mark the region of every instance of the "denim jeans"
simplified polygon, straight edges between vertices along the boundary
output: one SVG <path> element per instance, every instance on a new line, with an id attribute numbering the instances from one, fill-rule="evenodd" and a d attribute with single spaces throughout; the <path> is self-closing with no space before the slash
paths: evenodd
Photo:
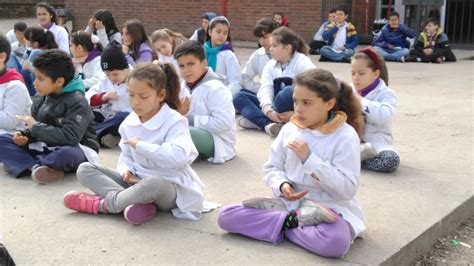
<path id="1" fill-rule="evenodd" d="M 373 49 L 383 55 L 386 61 L 394 61 L 401 62 L 401 58 L 404 56 L 405 56 L 409 55 L 410 51 L 408 50 L 410 49 L 404 48 L 397 50 L 391 50 L 383 48 L 378 46 L 374 46 Z"/>
<path id="2" fill-rule="evenodd" d="M 339 62 L 343 62 L 347 60 L 350 60 L 351 56 L 354 54 L 354 50 L 348 48 L 346 49 L 342 52 L 335 52 L 332 48 L 331 46 L 325 46 L 320 49 L 321 56 L 323 56 L 331 61 Z"/>

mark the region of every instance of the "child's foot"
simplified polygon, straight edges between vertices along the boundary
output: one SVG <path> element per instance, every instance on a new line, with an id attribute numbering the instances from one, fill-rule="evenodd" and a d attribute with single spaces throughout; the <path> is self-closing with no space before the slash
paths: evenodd
<path id="1" fill-rule="evenodd" d="M 134 204 L 127 207 L 124 211 L 124 218 L 130 223 L 136 225 L 140 225 L 154 218 L 156 214 L 157 210 L 155 209 L 157 208 L 155 204 L 151 203 L 146 203 L 148 204 Z"/>
<path id="2" fill-rule="evenodd" d="M 323 223 L 334 223 L 337 218 L 337 214 L 331 210 L 313 201 L 309 200 L 304 200 L 300 207 L 296 212 L 298 221 L 300 225 L 308 226 L 315 225 Z"/>
<path id="3" fill-rule="evenodd" d="M 258 126 L 246 118 L 242 116 L 237 119 L 237 124 L 241 127 L 245 129 L 258 129 Z"/>
<path id="4" fill-rule="evenodd" d="M 68 208 L 80 212 L 88 213 L 96 215 L 99 213 L 99 209 L 102 198 L 101 196 L 87 194 L 82 192 L 70 191 L 64 195 L 64 205 Z"/>
<path id="5" fill-rule="evenodd" d="M 242 201 L 242 205 L 246 207 L 252 208 L 263 209 L 279 211 L 287 211 L 286 207 L 282 201 L 276 198 L 262 197 L 256 197 L 258 198 L 253 198 Z"/>
<path id="6" fill-rule="evenodd" d="M 103 146 L 107 148 L 112 148 L 116 147 L 119 143 L 121 139 L 120 136 L 115 135 L 111 134 L 105 134 L 101 139 L 101 141 L 100 141 Z"/>
<path id="7" fill-rule="evenodd" d="M 437 63 L 440 64 L 443 62 L 443 58 L 442 57 L 438 57 L 436 60 Z"/>
<path id="8" fill-rule="evenodd" d="M 31 173 L 31 176 L 33 180 L 41 184 L 46 184 L 56 180 L 61 179 L 64 177 L 64 171 L 51 168 L 47 166 L 38 166 L 33 169 Z"/>
<path id="9" fill-rule="evenodd" d="M 283 126 L 283 124 L 275 123 L 271 123 L 265 126 L 265 132 L 272 137 L 277 137 L 280 131 Z"/>
<path id="10" fill-rule="evenodd" d="M 361 147 L 361 151 L 360 155 L 361 157 L 361 161 L 366 161 L 364 160 L 369 159 L 374 157 L 378 154 L 377 153 L 370 143 L 362 143 L 360 147 Z"/>

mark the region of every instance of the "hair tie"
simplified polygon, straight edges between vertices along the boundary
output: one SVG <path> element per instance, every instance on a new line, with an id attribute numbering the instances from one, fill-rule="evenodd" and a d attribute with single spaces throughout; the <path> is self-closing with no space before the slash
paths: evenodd
<path id="1" fill-rule="evenodd" d="M 365 54 L 371 58 L 375 65 L 376 70 L 381 70 L 381 66 L 380 61 L 377 54 L 373 50 L 369 48 L 366 48 L 360 51 L 361 52 Z"/>
<path id="2" fill-rule="evenodd" d="M 218 16 L 214 18 L 210 21 L 209 27 L 215 23 L 220 22 L 225 22 L 230 28 L 230 23 L 228 19 L 224 16 Z"/>
<path id="3" fill-rule="evenodd" d="M 91 40 L 93 44 L 97 44 L 100 40 L 98 36 L 96 35 L 91 35 Z"/>

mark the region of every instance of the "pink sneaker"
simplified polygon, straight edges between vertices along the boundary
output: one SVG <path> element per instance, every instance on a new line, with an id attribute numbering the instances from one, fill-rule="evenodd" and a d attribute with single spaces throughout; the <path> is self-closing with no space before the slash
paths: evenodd
<path id="1" fill-rule="evenodd" d="M 301 225 L 308 226 L 315 225 L 323 223 L 332 223 L 336 222 L 337 218 L 337 214 L 330 209 L 315 202 L 311 200 L 304 200 L 300 207 L 296 212 L 298 221 Z"/>
<path id="2" fill-rule="evenodd" d="M 70 191 L 64 195 L 64 205 L 68 208 L 80 212 L 88 213 L 96 215 L 99 213 L 99 207 L 102 197 L 100 196 L 87 194 L 82 192 Z"/>
<path id="3" fill-rule="evenodd" d="M 130 223 L 136 225 L 140 225 L 154 218 L 156 214 L 157 210 L 157 208 L 155 204 L 151 203 L 148 203 L 144 204 L 134 204 L 127 207 L 124 211 L 124 218 Z"/>

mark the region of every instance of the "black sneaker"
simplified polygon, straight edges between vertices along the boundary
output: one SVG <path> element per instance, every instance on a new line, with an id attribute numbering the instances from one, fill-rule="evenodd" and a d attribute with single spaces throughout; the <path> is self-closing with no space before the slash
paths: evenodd
<path id="1" fill-rule="evenodd" d="M 319 59 L 319 62 L 329 62 L 330 60 L 322 55 L 321 55 Z"/>

